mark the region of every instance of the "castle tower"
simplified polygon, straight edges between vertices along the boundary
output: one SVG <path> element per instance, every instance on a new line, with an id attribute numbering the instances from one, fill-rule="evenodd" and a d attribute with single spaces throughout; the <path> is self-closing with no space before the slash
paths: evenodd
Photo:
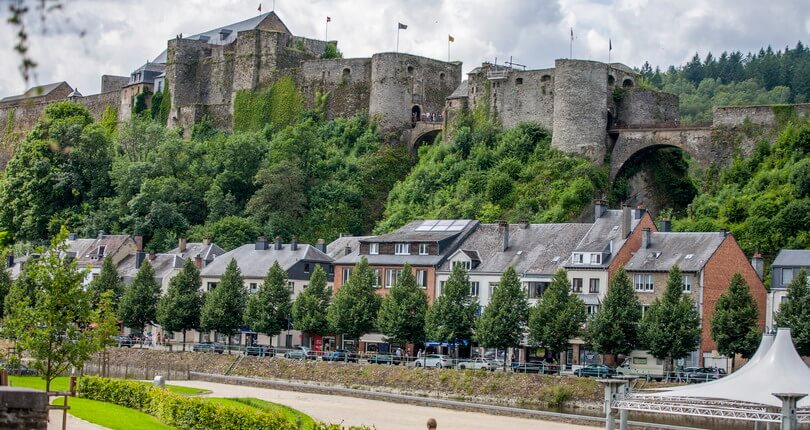
<path id="1" fill-rule="evenodd" d="M 582 155 L 597 163 L 603 163 L 606 150 L 608 104 L 608 66 L 604 63 L 582 60 L 557 59 L 555 63 L 554 94 L 554 114 L 552 136 L 552 146 L 566 152 Z"/>

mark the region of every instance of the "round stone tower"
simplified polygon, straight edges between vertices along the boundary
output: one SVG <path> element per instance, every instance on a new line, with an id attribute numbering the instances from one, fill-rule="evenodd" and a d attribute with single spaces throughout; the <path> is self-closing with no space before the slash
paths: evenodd
<path id="1" fill-rule="evenodd" d="M 557 59 L 555 63 L 554 95 L 554 109 L 552 146 L 569 153 L 580 154 L 597 163 L 603 163 L 606 149 L 608 102 L 608 66 L 604 63 L 582 60 Z"/>

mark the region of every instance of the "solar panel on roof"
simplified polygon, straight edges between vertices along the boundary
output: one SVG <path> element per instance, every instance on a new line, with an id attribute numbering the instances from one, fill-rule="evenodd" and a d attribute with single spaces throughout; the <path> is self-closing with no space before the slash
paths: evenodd
<path id="1" fill-rule="evenodd" d="M 467 225 L 467 221 L 465 220 L 455 220 L 452 224 L 448 230 L 449 231 L 461 231 Z"/>
<path id="2" fill-rule="evenodd" d="M 433 226 L 435 226 L 438 221 L 434 220 L 424 220 L 421 225 L 416 228 L 415 231 L 429 231 L 431 230 Z"/>

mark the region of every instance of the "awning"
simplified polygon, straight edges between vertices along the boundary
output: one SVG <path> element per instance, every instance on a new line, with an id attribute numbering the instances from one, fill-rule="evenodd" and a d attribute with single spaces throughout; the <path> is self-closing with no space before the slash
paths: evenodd
<path id="1" fill-rule="evenodd" d="M 580 296 L 585 304 L 588 305 L 599 305 L 600 303 L 598 294 L 580 294 Z"/>
<path id="2" fill-rule="evenodd" d="M 360 338 L 360 342 L 371 343 L 387 343 L 387 341 L 384 336 L 384 335 L 377 333 L 372 333 L 364 335 Z"/>

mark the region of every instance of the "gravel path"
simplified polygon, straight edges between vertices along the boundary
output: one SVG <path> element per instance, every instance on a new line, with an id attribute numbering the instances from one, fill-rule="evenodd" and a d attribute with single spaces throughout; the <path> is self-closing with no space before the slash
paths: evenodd
<path id="1" fill-rule="evenodd" d="M 378 430 L 417 430 L 425 428 L 425 422 L 430 417 L 437 419 L 439 430 L 457 429 L 461 430 L 492 429 L 531 430 L 596 429 L 600 427 L 581 426 L 563 423 L 459 411 L 454 410 L 339 396 L 304 393 L 198 381 L 172 381 L 171 384 L 211 390 L 211 397 L 253 397 L 289 406 L 301 411 L 320 421 L 350 425 L 363 425 L 372 426 Z"/>
<path id="2" fill-rule="evenodd" d="M 68 414 L 67 429 L 70 430 L 106 430 L 106 428 L 80 419 Z M 49 413 L 49 417 L 48 430 L 62 430 L 62 410 L 51 410 Z"/>

